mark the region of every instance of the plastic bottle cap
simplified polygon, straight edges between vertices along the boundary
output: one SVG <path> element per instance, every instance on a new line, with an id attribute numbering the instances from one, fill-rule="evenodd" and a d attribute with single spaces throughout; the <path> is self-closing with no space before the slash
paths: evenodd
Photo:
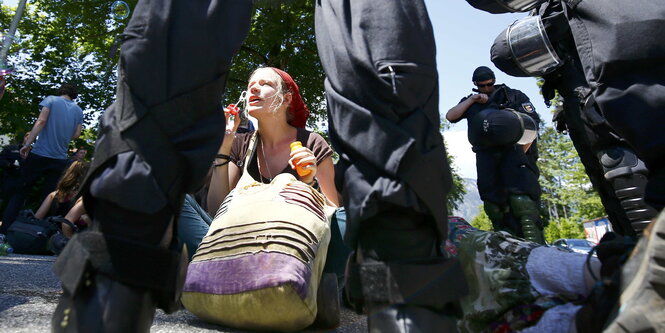
<path id="1" fill-rule="evenodd" d="M 292 151 L 294 150 L 302 147 L 302 143 L 299 141 L 295 141 L 290 144 L 290 148 Z"/>

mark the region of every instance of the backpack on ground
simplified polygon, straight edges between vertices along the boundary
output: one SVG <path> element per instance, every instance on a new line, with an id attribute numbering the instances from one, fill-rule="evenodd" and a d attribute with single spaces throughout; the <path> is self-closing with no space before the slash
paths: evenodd
<path id="1" fill-rule="evenodd" d="M 16 219 L 9 228 L 7 234 L 7 242 L 13 246 L 14 253 L 29 254 L 46 254 L 50 253 L 47 248 L 47 243 L 50 237 L 56 233 L 59 229 L 58 224 L 52 222 L 50 218 L 44 219 L 40 219 L 36 218 L 31 210 L 25 210 L 20 212 Z"/>

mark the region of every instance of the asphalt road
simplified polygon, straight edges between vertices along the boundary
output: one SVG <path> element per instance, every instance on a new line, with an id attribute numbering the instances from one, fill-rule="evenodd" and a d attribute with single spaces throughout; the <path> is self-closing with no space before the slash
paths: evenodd
<path id="1" fill-rule="evenodd" d="M 0 332 L 49 332 L 51 315 L 55 308 L 61 291 L 59 283 L 51 270 L 55 257 L 13 254 L 9 256 L 0 256 Z M 247 332 L 239 330 L 228 328 L 204 322 L 186 310 L 181 310 L 171 315 L 167 315 L 158 310 L 150 332 Z M 332 332 L 367 332 L 366 317 L 358 315 L 347 309 L 343 309 L 340 327 Z"/>

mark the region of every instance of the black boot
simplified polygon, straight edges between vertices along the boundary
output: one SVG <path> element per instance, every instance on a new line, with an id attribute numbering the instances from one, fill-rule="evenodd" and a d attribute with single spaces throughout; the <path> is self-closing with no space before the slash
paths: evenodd
<path id="1" fill-rule="evenodd" d="M 433 311 L 425 307 L 421 307 L 408 305 L 395 305 L 386 307 L 371 306 L 369 311 L 368 320 L 368 332 L 386 333 L 389 332 L 412 333 L 449 332 L 457 332 L 457 319 L 452 315 L 446 315 L 439 312 Z M 377 309 L 376 313 L 373 309 Z"/>
<path id="2" fill-rule="evenodd" d="M 155 313 L 155 303 L 150 293 L 139 289 L 133 288 L 99 274 L 93 277 L 87 272 L 80 290 L 74 299 L 65 291 L 62 296 L 52 318 L 52 332 L 149 332 Z"/>
<path id="3" fill-rule="evenodd" d="M 347 296 L 357 311 L 362 311 L 368 314 L 368 328 L 370 332 L 456 332 L 456 316 L 460 314 L 458 300 L 467 293 L 467 285 L 460 264 L 456 260 L 443 257 L 437 250 L 439 242 L 434 224 L 430 217 L 412 212 L 391 211 L 364 222 L 358 238 L 358 250 L 350 258 L 347 268 Z"/>

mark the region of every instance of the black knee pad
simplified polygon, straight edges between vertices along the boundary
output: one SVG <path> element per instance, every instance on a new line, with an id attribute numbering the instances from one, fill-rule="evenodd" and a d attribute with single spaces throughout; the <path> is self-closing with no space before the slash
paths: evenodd
<path id="1" fill-rule="evenodd" d="M 599 160 L 603 168 L 605 178 L 610 181 L 619 200 L 634 230 L 639 233 L 649 224 L 652 218 L 656 216 L 657 212 L 645 203 L 644 198 L 647 182 L 647 178 L 648 170 L 645 165 L 636 155 L 632 150 L 624 147 L 614 147 L 614 148 L 601 151 L 599 154 Z"/>

